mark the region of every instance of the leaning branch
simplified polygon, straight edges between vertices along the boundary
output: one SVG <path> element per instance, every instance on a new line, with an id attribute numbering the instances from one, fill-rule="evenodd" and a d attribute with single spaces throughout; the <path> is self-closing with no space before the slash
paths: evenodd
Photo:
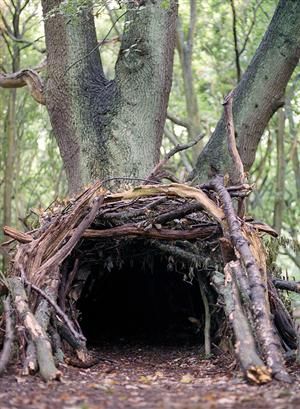
<path id="1" fill-rule="evenodd" d="M 236 214 L 229 194 L 223 184 L 222 178 L 216 177 L 211 183 L 212 188 L 216 191 L 221 201 L 227 221 L 227 225 L 222 223 L 225 235 L 228 229 L 232 243 L 240 257 L 241 261 L 247 272 L 251 291 L 252 309 L 252 313 L 254 318 L 258 340 L 262 347 L 268 367 L 272 370 L 272 373 L 275 378 L 286 382 L 290 382 L 290 378 L 284 367 L 281 347 L 279 342 L 274 335 L 274 329 L 267 303 L 266 302 L 266 296 L 267 288 L 262 278 L 262 274 L 248 243 L 241 230 L 241 224 Z"/>
<path id="2" fill-rule="evenodd" d="M 75 330 L 71 321 L 68 317 L 57 304 L 56 302 L 41 289 L 27 280 L 25 277 L 23 277 L 24 283 L 40 295 L 53 307 L 57 314 L 65 323 L 74 337 L 80 341 L 85 341 L 85 338 L 79 333 Z"/>
<path id="3" fill-rule="evenodd" d="M 47 334 L 37 321 L 30 309 L 26 293 L 23 285 L 21 281 L 18 277 L 14 277 L 9 280 L 13 303 L 16 309 L 20 321 L 24 326 L 29 335 L 33 341 L 36 349 L 39 368 L 42 378 L 46 381 L 57 379 L 59 379 L 61 375 L 60 371 L 56 368 L 52 352 L 51 344 Z"/>
<path id="4" fill-rule="evenodd" d="M 225 122 L 226 120 L 227 138 L 228 149 L 232 162 L 232 166 L 229 173 L 230 179 L 231 184 L 235 185 L 244 184 L 244 167 L 237 149 L 235 138 L 235 132 L 234 125 L 232 108 L 233 100 L 233 92 L 232 90 L 224 100 L 223 104 L 224 108 Z"/>
<path id="5" fill-rule="evenodd" d="M 225 265 L 226 283 L 224 280 L 224 275 L 218 272 L 215 272 L 212 277 L 213 283 L 217 290 L 223 297 L 225 305 L 224 307 L 226 315 L 231 323 L 235 337 L 235 348 L 236 354 L 240 362 L 241 367 L 244 372 L 247 379 L 252 382 L 258 384 L 269 382 L 271 379 L 270 372 L 258 355 L 256 349 L 256 344 L 248 321 L 243 311 L 238 289 L 231 270 L 232 264 L 232 262 Z"/>

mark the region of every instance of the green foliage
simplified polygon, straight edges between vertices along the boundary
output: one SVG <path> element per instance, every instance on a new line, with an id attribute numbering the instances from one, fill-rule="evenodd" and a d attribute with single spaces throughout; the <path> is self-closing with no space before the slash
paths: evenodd
<path id="1" fill-rule="evenodd" d="M 162 0 L 161 7 L 166 10 L 170 8 L 170 0 Z"/>

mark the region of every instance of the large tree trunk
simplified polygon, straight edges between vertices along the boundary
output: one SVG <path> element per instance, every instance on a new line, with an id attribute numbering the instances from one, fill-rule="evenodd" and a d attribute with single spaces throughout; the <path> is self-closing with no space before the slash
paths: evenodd
<path id="1" fill-rule="evenodd" d="M 266 125 L 273 114 L 283 103 L 284 92 L 288 81 L 299 60 L 300 54 L 300 1 L 286 0 L 280 0 L 270 25 L 255 55 L 235 91 L 233 110 L 238 148 L 246 171 L 249 170 L 254 161 L 257 147 Z M 195 183 L 204 180 L 209 176 L 219 173 L 223 174 L 227 172 L 230 166 L 230 159 L 227 151 L 226 138 L 226 131 L 224 117 L 222 117 L 208 143 L 199 157 L 195 168 L 190 177 Z"/>
<path id="2" fill-rule="evenodd" d="M 145 177 L 151 170 L 159 158 L 159 152 L 171 83 L 177 9 L 176 2 L 171 0 L 167 6 L 163 1 L 152 2 L 147 0 L 144 9 L 131 6 L 127 9 L 126 22 L 121 47 L 117 63 L 115 80 L 109 82 L 104 75 L 97 46 L 97 39 L 92 15 L 87 10 L 69 19 L 56 13 L 51 17 L 49 13 L 60 4 L 60 0 L 42 0 L 45 19 L 45 30 L 48 60 L 48 78 L 46 86 L 46 104 L 65 166 L 71 192 L 78 190 L 85 183 L 94 178 L 102 178 L 118 176 L 137 177 Z"/>

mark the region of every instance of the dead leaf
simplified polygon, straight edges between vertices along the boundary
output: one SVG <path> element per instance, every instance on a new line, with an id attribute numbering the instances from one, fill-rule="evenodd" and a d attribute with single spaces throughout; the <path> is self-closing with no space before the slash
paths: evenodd
<path id="1" fill-rule="evenodd" d="M 189 373 L 184 375 L 183 375 L 180 381 L 181 383 L 188 384 L 193 382 L 194 381 L 194 377 L 190 374 Z"/>

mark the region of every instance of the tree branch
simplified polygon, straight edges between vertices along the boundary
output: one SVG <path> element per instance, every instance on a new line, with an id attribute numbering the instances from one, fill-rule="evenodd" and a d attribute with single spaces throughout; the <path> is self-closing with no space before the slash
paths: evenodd
<path id="1" fill-rule="evenodd" d="M 278 279 L 274 279 L 272 280 L 275 287 L 281 290 L 291 291 L 293 292 L 300 293 L 300 282 L 298 281 L 293 281 Z"/>
<path id="2" fill-rule="evenodd" d="M 184 128 L 189 129 L 189 123 L 186 121 L 178 118 L 174 115 L 169 112 L 167 112 L 167 119 L 171 120 L 173 123 L 182 127 L 186 127 Z"/>
<path id="3" fill-rule="evenodd" d="M 231 7 L 232 11 L 232 16 L 233 20 L 232 25 L 233 35 L 234 41 L 235 59 L 237 74 L 237 81 L 239 84 L 241 77 L 241 70 L 239 57 L 240 55 L 238 44 L 237 29 L 237 24 L 236 11 L 234 3 L 234 0 L 230 0 Z"/>
<path id="4" fill-rule="evenodd" d="M 45 98 L 43 92 L 43 83 L 40 77 L 36 71 L 31 69 L 24 69 L 14 73 L 8 74 L 0 73 L 0 87 L 5 88 L 18 88 L 28 86 L 31 95 L 39 104 L 45 105 Z"/>
<path id="5" fill-rule="evenodd" d="M 261 0 L 254 6 L 253 13 L 253 18 L 249 29 L 246 35 L 242 46 L 240 50 L 239 51 L 239 56 L 241 56 L 244 52 L 246 48 L 248 42 L 252 31 L 255 25 L 256 19 L 257 10 L 258 10 L 263 0 Z"/>
<path id="6" fill-rule="evenodd" d="M 204 136 L 203 134 L 200 134 L 195 140 L 189 143 L 180 145 L 180 144 L 177 145 L 167 153 L 163 159 L 157 164 L 148 177 L 145 183 L 146 184 L 147 183 L 156 176 L 163 166 L 167 163 L 169 159 L 177 153 L 192 147 L 196 145 Z"/>
<path id="7" fill-rule="evenodd" d="M 180 154 L 181 160 L 185 167 L 188 172 L 191 172 L 193 168 L 190 160 L 185 151 L 181 151 Z M 176 136 L 173 132 L 171 132 L 165 125 L 164 129 L 164 133 L 165 135 L 174 146 L 178 145 L 179 142 Z"/>

